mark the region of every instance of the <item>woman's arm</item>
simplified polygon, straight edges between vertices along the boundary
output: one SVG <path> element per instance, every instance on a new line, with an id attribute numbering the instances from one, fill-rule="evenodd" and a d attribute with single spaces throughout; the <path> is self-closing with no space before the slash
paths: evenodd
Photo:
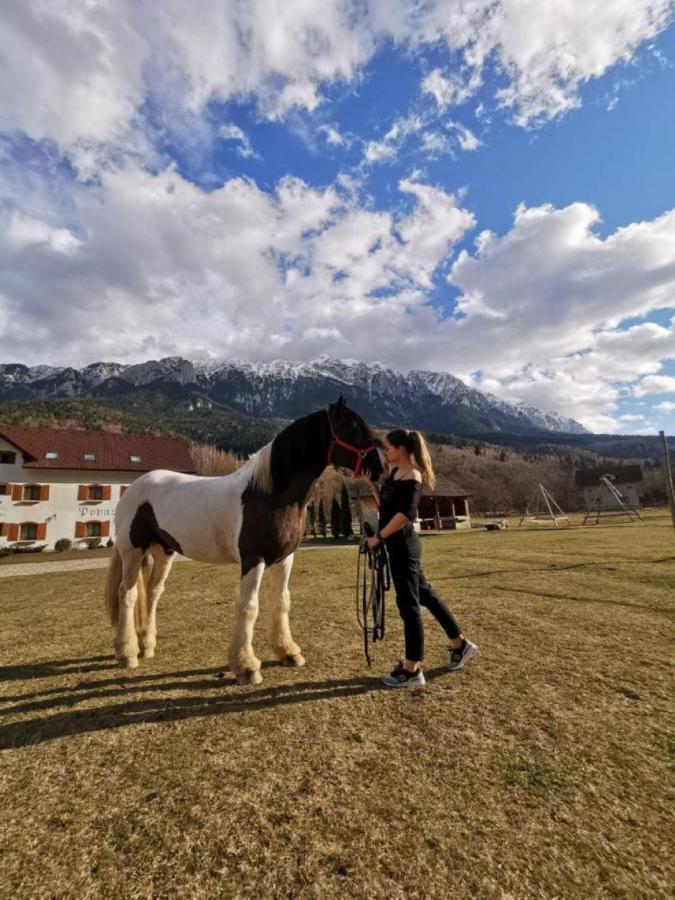
<path id="1" fill-rule="evenodd" d="M 406 526 L 412 522 L 404 513 L 396 512 L 392 518 L 379 532 L 380 536 L 385 539 L 390 537 Z"/>

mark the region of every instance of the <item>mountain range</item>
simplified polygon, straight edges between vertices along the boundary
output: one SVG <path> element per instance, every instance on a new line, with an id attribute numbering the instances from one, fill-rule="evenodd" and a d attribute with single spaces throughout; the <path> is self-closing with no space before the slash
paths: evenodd
<path id="1" fill-rule="evenodd" d="M 98 399 L 109 403 L 118 398 L 127 409 L 135 394 L 145 395 L 148 388 L 171 394 L 192 409 L 215 404 L 253 418 L 293 419 L 334 400 L 343 392 L 351 406 L 374 424 L 382 426 L 400 425 L 438 432 L 475 435 L 500 433 L 534 435 L 545 433 L 589 434 L 588 430 L 574 420 L 524 404 L 509 403 L 468 386 L 450 373 L 418 370 L 400 372 L 377 363 L 366 363 L 323 356 L 309 363 L 278 360 L 264 363 L 235 361 L 201 362 L 172 357 L 129 365 L 99 362 L 81 368 L 0 364 L 0 402 L 57 399 Z"/>

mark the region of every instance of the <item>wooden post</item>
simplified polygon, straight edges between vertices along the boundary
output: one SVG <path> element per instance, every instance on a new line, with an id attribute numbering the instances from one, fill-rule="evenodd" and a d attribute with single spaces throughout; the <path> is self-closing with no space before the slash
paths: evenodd
<path id="1" fill-rule="evenodd" d="M 660 431 L 659 434 L 662 440 L 663 450 L 664 475 L 667 493 L 669 498 L 673 526 L 675 529 L 675 494 L 673 485 L 672 472 L 670 462 L 669 450 L 664 431 Z"/>

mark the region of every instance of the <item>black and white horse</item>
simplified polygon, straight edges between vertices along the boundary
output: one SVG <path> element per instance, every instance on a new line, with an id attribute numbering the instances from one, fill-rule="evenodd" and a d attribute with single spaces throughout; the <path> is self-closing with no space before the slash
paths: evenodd
<path id="1" fill-rule="evenodd" d="M 238 470 L 224 477 L 203 477 L 162 470 L 150 471 L 132 483 L 119 501 L 115 518 L 117 541 L 108 574 L 107 599 L 112 624 L 116 625 L 115 652 L 122 667 L 136 668 L 139 656 L 154 657 L 156 642 L 156 610 L 176 552 L 198 561 L 213 563 L 241 563 L 240 590 L 229 654 L 229 665 L 240 685 L 260 683 L 260 662 L 253 653 L 253 633 L 258 611 L 258 593 L 265 568 L 270 566 L 273 579 L 271 646 L 276 657 L 287 665 L 303 666 L 302 652 L 292 638 L 289 625 L 290 595 L 288 585 L 294 554 L 304 535 L 306 506 L 315 482 L 329 463 L 378 479 L 383 470 L 378 443 L 367 423 L 340 398 L 336 403 L 294 421 Z M 152 569 L 142 563 L 151 555 Z"/>

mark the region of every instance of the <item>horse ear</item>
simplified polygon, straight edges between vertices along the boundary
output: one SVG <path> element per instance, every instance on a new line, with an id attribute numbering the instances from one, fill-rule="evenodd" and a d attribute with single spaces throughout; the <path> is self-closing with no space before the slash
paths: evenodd
<path id="1" fill-rule="evenodd" d="M 340 413 L 344 410 L 346 406 L 346 402 L 344 397 L 341 393 L 335 405 L 335 408 L 338 413 Z"/>

